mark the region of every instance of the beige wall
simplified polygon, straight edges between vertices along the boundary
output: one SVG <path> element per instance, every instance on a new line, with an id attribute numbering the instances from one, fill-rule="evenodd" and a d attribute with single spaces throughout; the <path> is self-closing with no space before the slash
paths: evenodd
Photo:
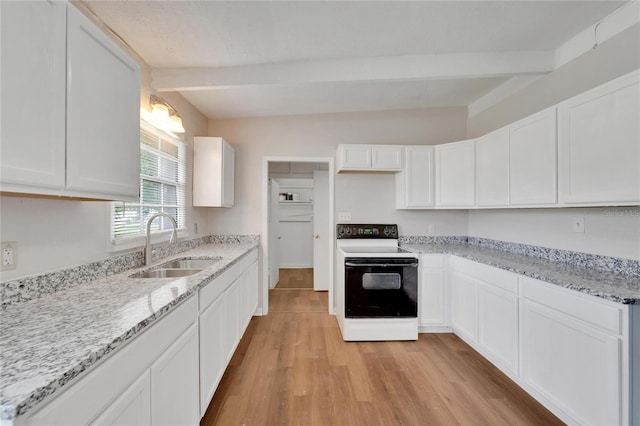
<path id="1" fill-rule="evenodd" d="M 209 124 L 209 136 L 223 136 L 236 150 L 236 171 L 235 206 L 231 209 L 211 209 L 209 216 L 209 230 L 213 233 L 260 233 L 262 225 L 262 161 L 265 156 L 303 156 L 334 157 L 338 144 L 348 143 L 365 144 L 434 144 L 465 139 L 466 108 L 448 108 L 358 113 L 327 114 L 224 120 L 212 120 Z M 352 215 L 352 222 L 387 222 L 400 224 L 402 235 L 426 233 L 426 224 L 434 223 L 438 235 L 466 234 L 466 212 L 407 212 L 394 210 L 394 174 L 337 174 L 335 181 L 335 212 L 350 211 Z"/>
<path id="2" fill-rule="evenodd" d="M 637 208 L 610 209 L 606 208 L 543 209 L 470 211 L 468 227 L 470 236 L 475 236 L 611 256 L 640 260 L 640 213 Z M 525 88 L 502 102 L 468 120 L 468 133 L 470 137 L 475 137 L 496 129 L 636 69 L 640 68 L 640 25 L 636 25 Z M 571 219 L 576 216 L 585 217 L 585 233 L 573 233 L 571 229 Z"/>

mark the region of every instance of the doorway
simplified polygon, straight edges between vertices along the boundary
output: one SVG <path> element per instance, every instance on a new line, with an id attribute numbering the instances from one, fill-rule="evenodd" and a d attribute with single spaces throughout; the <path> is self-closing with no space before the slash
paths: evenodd
<path id="1" fill-rule="evenodd" d="M 263 230 L 262 236 L 263 258 L 262 314 L 267 315 L 269 307 L 269 291 L 275 287 L 311 286 L 317 292 L 325 292 L 329 314 L 333 312 L 333 300 L 334 216 L 334 162 L 333 158 L 319 157 L 264 157 L 263 162 Z"/>

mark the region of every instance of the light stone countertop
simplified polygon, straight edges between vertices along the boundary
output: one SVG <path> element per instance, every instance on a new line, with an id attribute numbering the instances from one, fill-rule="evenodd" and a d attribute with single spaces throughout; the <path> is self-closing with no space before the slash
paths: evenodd
<path id="1" fill-rule="evenodd" d="M 415 253 L 428 254 L 450 254 L 543 281 L 622 304 L 640 303 L 640 278 L 629 275 L 621 274 L 550 260 L 494 249 L 465 244 L 448 244 L 403 244 L 402 248 Z"/>
<path id="2" fill-rule="evenodd" d="M 155 265 L 130 270 L 61 291 L 30 301 L 9 306 L 0 312 L 0 419 L 10 421 L 32 409 L 77 376 L 126 343 L 213 280 L 259 245 L 255 242 L 203 245 L 156 262 L 158 264 L 175 258 L 188 257 L 222 257 L 220 261 L 194 275 L 180 278 L 155 278 L 133 279 L 128 276 L 135 272 Z"/>

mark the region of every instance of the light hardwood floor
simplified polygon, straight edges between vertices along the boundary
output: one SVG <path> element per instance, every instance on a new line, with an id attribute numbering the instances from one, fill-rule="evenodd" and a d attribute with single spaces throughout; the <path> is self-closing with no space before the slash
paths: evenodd
<path id="1" fill-rule="evenodd" d="M 416 342 L 343 342 L 335 318 L 326 313 L 326 293 L 306 290 L 270 290 L 270 314 L 252 320 L 229 365 L 201 425 L 403 425 L 553 425 L 562 423 L 503 374 L 453 334 L 422 334 Z"/>
<path id="2" fill-rule="evenodd" d="M 313 268 L 279 268 L 279 280 L 274 288 L 277 289 L 303 289 L 301 288 L 313 289 Z"/>

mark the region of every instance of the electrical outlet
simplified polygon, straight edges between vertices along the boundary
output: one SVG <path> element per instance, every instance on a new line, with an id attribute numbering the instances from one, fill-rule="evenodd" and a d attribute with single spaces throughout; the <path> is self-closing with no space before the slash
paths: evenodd
<path id="1" fill-rule="evenodd" d="M 584 233 L 585 231 L 584 217 L 574 217 L 572 221 L 572 228 L 574 233 Z"/>
<path id="2" fill-rule="evenodd" d="M 16 269 L 17 261 L 17 242 L 14 241 L 10 242 L 1 242 L 2 255 L 2 259 L 1 270 L 12 270 Z"/>
<path id="3" fill-rule="evenodd" d="M 435 224 L 428 224 L 428 234 L 434 234 L 435 232 Z"/>
<path id="4" fill-rule="evenodd" d="M 339 212 L 338 215 L 338 221 L 340 222 L 351 221 L 351 212 Z"/>

